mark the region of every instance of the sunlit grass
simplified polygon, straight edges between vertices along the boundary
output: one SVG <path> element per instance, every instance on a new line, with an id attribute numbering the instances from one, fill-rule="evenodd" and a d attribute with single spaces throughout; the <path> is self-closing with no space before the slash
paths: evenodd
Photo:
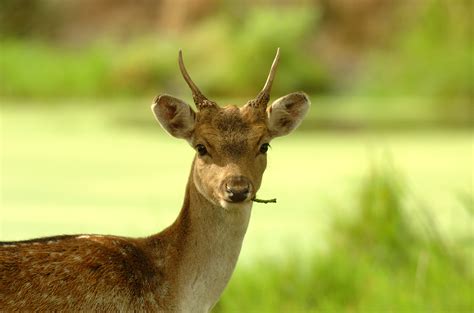
<path id="1" fill-rule="evenodd" d="M 121 235 L 144 236 L 159 231 L 174 220 L 180 209 L 193 152 L 186 142 L 170 137 L 156 124 L 147 105 L 137 101 L 126 104 L 135 107 L 143 125 L 137 127 L 129 121 L 135 118 L 123 105 L 110 109 L 114 105 L 105 106 L 76 102 L 69 106 L 40 108 L 19 103 L 4 108 L 2 112 L 1 191 L 1 240 L 11 240 L 66 233 L 108 233 Z M 458 195 L 472 193 L 471 182 L 473 171 L 471 163 L 472 134 L 468 131 L 390 132 L 356 132 L 334 133 L 311 131 L 298 131 L 293 135 L 275 140 L 269 153 L 269 163 L 259 196 L 263 198 L 278 198 L 278 204 L 256 204 L 242 253 L 243 262 L 263 254 L 278 257 L 288 254 L 287 247 L 308 252 L 327 249 L 327 241 L 313 238 L 325 238 L 330 228 L 330 220 L 336 214 L 351 214 L 346 204 L 352 202 L 351 195 L 361 177 L 377 162 L 392 164 L 402 172 L 415 197 L 408 207 L 415 207 L 420 200 L 430 211 L 443 232 L 452 236 L 466 232 L 469 226 Z"/>

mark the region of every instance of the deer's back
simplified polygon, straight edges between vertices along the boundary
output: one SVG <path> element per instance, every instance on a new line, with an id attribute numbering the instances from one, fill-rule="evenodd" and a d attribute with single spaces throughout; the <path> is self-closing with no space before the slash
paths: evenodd
<path id="1" fill-rule="evenodd" d="M 48 311 L 56 310 L 65 311 L 77 310 L 88 311 L 158 311 L 165 306 L 168 286 L 164 278 L 164 273 L 153 257 L 148 254 L 143 240 L 109 236 L 87 235 L 49 237 L 27 241 L 0 243 L 0 307 L 8 311 L 27 311 L 31 310 Z"/>

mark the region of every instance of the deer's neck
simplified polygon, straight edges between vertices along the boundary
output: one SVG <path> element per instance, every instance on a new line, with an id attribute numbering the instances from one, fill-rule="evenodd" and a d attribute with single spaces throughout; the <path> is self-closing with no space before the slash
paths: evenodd
<path id="1" fill-rule="evenodd" d="M 174 281 L 179 292 L 176 296 L 182 311 L 196 312 L 202 310 L 207 311 L 216 303 L 229 280 L 236 264 L 249 221 L 251 210 L 251 204 L 244 208 L 236 210 L 227 210 L 212 203 L 199 193 L 193 180 L 192 171 L 187 185 L 184 203 L 178 218 L 173 225 L 162 233 L 158 235 L 168 248 L 168 262 L 165 258 L 165 266 L 171 270 L 166 274 L 175 276 L 169 278 Z"/>

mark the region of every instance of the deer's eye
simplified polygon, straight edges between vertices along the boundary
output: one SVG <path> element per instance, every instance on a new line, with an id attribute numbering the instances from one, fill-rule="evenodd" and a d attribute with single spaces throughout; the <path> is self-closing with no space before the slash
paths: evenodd
<path id="1" fill-rule="evenodd" d="M 271 146 L 270 145 L 269 143 L 265 143 L 261 145 L 260 148 L 260 153 L 264 154 L 269 150 L 267 149 Z"/>
<path id="2" fill-rule="evenodd" d="M 202 144 L 198 144 L 197 146 L 196 144 L 196 149 L 200 156 L 203 156 L 207 154 L 208 153 L 206 147 Z"/>

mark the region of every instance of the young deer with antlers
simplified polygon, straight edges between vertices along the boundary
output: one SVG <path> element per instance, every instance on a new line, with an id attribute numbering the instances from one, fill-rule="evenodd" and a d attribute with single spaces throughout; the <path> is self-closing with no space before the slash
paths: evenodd
<path id="1" fill-rule="evenodd" d="M 267 109 L 271 88 L 279 58 L 278 50 L 263 90 L 243 107 L 229 106 L 221 108 L 202 94 L 186 71 L 180 50 L 179 64 L 182 75 L 191 89 L 198 113 L 181 100 L 165 94 L 158 96 L 152 106 L 153 113 L 163 128 L 174 137 L 186 139 L 197 152 L 192 165 L 180 214 L 173 224 L 158 234 L 145 238 L 92 235 L 68 235 L 13 242 L 0 242 L 0 311 L 82 311 L 208 312 L 218 300 L 229 280 L 236 264 L 250 217 L 252 203 L 260 186 L 267 160 L 266 154 L 271 138 L 288 134 L 300 124 L 310 105 L 308 97 L 302 92 L 292 93 L 277 100 Z"/>

